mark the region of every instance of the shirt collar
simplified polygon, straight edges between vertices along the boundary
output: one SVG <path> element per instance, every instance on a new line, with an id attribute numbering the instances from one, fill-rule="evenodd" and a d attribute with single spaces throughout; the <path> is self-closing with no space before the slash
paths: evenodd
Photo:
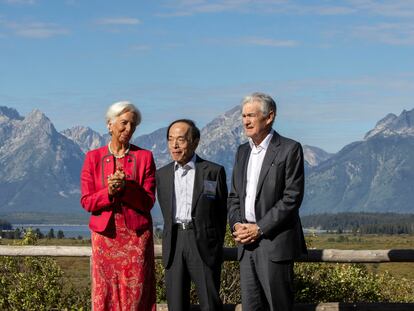
<path id="1" fill-rule="evenodd" d="M 261 143 L 257 146 L 255 145 L 253 141 L 250 137 L 248 138 L 249 144 L 252 150 L 252 151 L 256 151 L 257 153 L 263 150 L 267 150 L 274 133 L 274 131 L 272 128 L 271 131 L 269 133 Z"/>
<path id="2" fill-rule="evenodd" d="M 174 163 L 174 170 L 177 170 L 178 168 L 190 170 L 188 169 L 195 169 L 196 156 L 195 152 L 193 156 L 190 160 L 190 161 L 183 165 L 183 166 L 181 165 L 177 162 Z"/>

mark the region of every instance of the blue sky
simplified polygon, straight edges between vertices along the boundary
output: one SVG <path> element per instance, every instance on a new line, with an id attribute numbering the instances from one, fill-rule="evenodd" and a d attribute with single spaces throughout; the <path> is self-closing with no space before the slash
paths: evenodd
<path id="1" fill-rule="evenodd" d="M 283 134 L 296 139 L 305 144 L 317 146 L 334 153 L 348 143 L 359 139 L 388 113 L 400 114 L 402 110 L 414 108 L 414 1 L 408 0 L 375 1 L 371 0 L 330 1 L 248 0 L 207 1 L 201 0 L 138 1 L 78 0 L 0 0 L 0 105 L 14 107 L 24 116 L 36 107 L 44 112 L 60 130 L 77 125 L 87 125 L 100 132 L 106 131 L 103 117 L 106 107 L 113 102 L 124 99 L 133 101 L 143 113 L 143 122 L 137 135 L 147 133 L 166 125 L 175 118 L 186 117 L 192 118 L 202 127 L 218 115 L 237 105 L 243 96 L 255 91 L 270 93 L 278 102 L 278 117 L 275 127 Z"/>

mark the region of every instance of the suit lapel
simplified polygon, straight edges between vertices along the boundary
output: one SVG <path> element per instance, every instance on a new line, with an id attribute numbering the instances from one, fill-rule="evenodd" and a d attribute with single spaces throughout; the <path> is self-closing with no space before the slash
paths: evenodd
<path id="1" fill-rule="evenodd" d="M 165 189 L 166 197 L 167 198 L 165 198 L 169 208 L 166 210 L 168 211 L 170 215 L 169 214 L 170 223 L 173 223 L 173 211 L 174 201 L 173 203 L 174 197 L 174 162 L 172 162 L 168 168 L 165 175 L 160 177 L 162 177 L 163 188 Z"/>
<path id="2" fill-rule="evenodd" d="M 242 153 L 241 156 L 240 162 L 242 166 L 241 168 L 243 173 L 242 188 L 242 189 L 246 189 L 247 183 L 247 171 L 250 153 L 251 153 L 251 149 L 249 144 L 247 144 Z"/>
<path id="3" fill-rule="evenodd" d="M 273 165 L 273 161 L 279 151 L 280 139 L 279 135 L 275 132 L 274 132 L 273 136 L 269 145 L 266 152 L 262 165 L 258 181 L 256 193 L 256 198 L 259 193 L 263 184 L 265 178 L 271 166 Z"/>
<path id="4" fill-rule="evenodd" d="M 192 203 L 192 214 L 203 191 L 204 183 L 204 171 L 206 167 L 206 165 L 202 159 L 196 155 L 195 171 L 194 182 L 193 192 Z"/>

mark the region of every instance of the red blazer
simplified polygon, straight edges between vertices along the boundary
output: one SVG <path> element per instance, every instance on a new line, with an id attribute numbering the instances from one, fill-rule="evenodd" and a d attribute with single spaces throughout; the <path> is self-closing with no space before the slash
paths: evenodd
<path id="1" fill-rule="evenodd" d="M 115 160 L 114 156 L 110 154 L 107 146 L 102 147 L 88 152 L 85 159 L 81 174 L 81 204 L 83 208 L 91 214 L 89 225 L 90 229 L 96 232 L 102 232 L 106 230 L 110 219 L 113 213 L 114 207 L 118 206 L 122 208 L 125 219 L 126 226 L 130 229 L 135 230 L 144 230 L 152 227 L 150 211 L 154 204 L 155 200 L 155 166 L 152 154 L 150 151 L 142 149 L 134 145 L 130 145 L 130 152 L 123 158 L 124 162 L 123 168 L 127 177 L 127 181 L 125 189 L 122 195 L 111 200 L 109 199 L 107 178 L 109 174 L 113 174 L 115 169 Z"/>

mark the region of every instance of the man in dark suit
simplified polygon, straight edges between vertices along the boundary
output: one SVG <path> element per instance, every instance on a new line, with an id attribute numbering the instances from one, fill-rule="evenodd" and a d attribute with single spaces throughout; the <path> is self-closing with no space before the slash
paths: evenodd
<path id="1" fill-rule="evenodd" d="M 157 192 L 158 200 L 163 214 L 164 222 L 162 245 L 163 261 L 166 273 L 167 302 L 169 311 L 185 311 L 190 309 L 190 280 L 195 283 L 201 310 L 222 310 L 222 304 L 219 294 L 222 253 L 227 213 L 227 190 L 225 170 L 222 166 L 202 159 L 194 153 L 200 140 L 200 132 L 192 120 L 182 119 L 171 123 L 167 131 L 168 146 L 173 162 L 156 171 Z"/>
<path id="2" fill-rule="evenodd" d="M 249 142 L 239 146 L 236 155 L 232 179 L 232 187 L 228 198 L 229 220 L 235 240 L 239 243 L 238 250 L 238 258 L 240 262 L 242 301 L 243 310 L 253 311 L 271 310 L 285 311 L 293 309 L 294 294 L 293 287 L 293 260 L 307 253 L 299 213 L 304 191 L 304 170 L 303 153 L 301 145 L 297 142 L 280 135 L 271 128 L 276 116 L 276 104 L 270 96 L 262 93 L 253 93 L 242 100 L 242 117 L 244 130 Z"/>

